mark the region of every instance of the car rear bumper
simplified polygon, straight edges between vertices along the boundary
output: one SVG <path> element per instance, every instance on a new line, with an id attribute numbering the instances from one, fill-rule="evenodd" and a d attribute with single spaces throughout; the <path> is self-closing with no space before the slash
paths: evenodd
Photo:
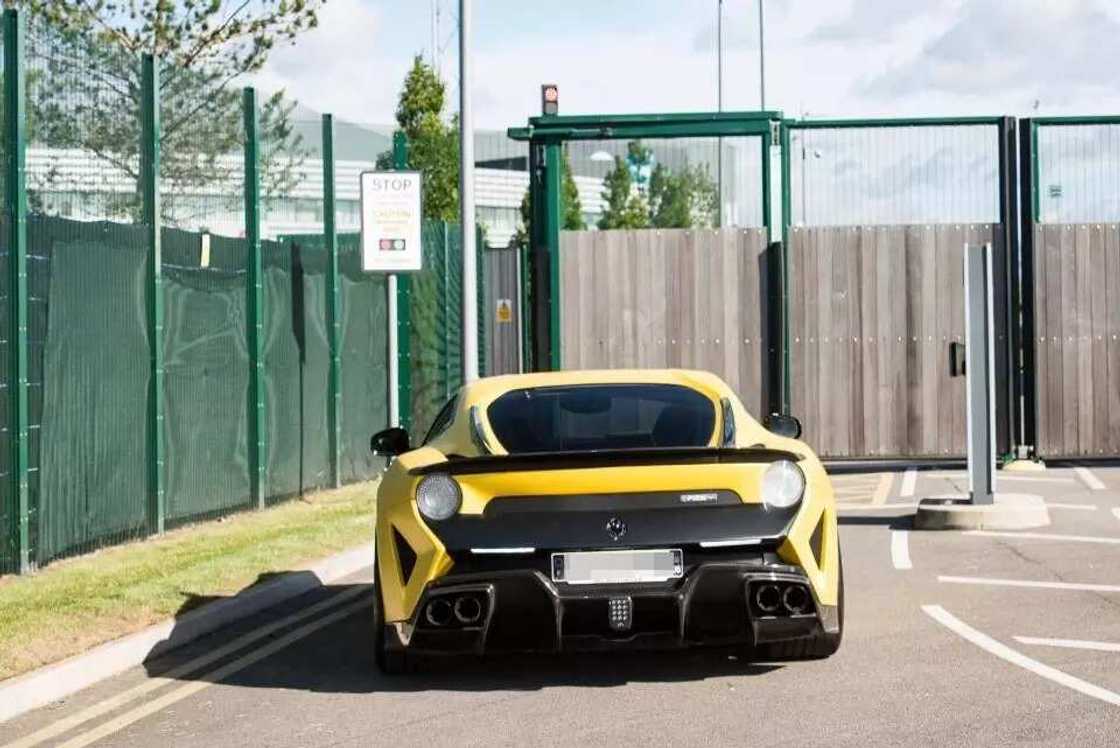
<path id="1" fill-rule="evenodd" d="M 755 558 L 748 560 L 706 562 L 692 566 L 682 578 L 670 582 L 617 585 L 570 585 L 554 582 L 539 569 L 521 568 L 448 575 L 428 585 L 410 625 L 398 628 L 409 633 L 400 639 L 400 645 L 411 651 L 427 653 L 475 653 L 521 651 L 551 652 L 625 648 L 654 649 L 699 646 L 742 646 L 813 637 L 839 630 L 837 608 L 818 604 L 804 571 L 793 566 Z M 760 609 L 756 593 L 767 584 L 779 591 L 798 587 L 807 595 L 806 609 L 796 615 L 781 607 L 770 612 Z M 621 630 L 611 625 L 611 601 L 629 611 L 629 626 Z M 475 613 L 473 601 L 479 604 L 477 617 L 452 615 L 448 623 L 439 623 L 451 609 Z M 429 606 L 434 602 L 436 615 L 428 616 Z"/>

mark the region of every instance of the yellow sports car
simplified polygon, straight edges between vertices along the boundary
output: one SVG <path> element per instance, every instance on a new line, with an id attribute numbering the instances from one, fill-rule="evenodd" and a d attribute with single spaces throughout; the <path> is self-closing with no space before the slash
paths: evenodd
<path id="1" fill-rule="evenodd" d="M 754 420 L 724 381 L 706 372 L 675 370 L 620 370 L 529 374 L 486 378 L 464 386 L 440 411 L 421 445 L 413 447 L 404 430 L 392 427 L 373 436 L 373 451 L 395 458 L 382 480 L 377 499 L 375 585 L 376 659 L 381 670 L 391 673 L 408 669 L 411 655 L 637 647 L 730 646 L 748 649 L 758 659 L 824 657 L 838 650 L 843 628 L 843 584 L 833 492 L 824 468 L 799 437 L 801 424 L 789 416 L 770 416 L 765 428 Z"/>

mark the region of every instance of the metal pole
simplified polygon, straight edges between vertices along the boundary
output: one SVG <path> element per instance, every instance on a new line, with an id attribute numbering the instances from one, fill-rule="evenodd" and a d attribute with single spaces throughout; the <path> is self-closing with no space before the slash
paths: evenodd
<path id="1" fill-rule="evenodd" d="M 147 520 L 149 534 L 162 534 L 165 529 L 166 506 L 163 479 L 164 451 L 164 429 L 163 306 L 161 240 L 161 210 L 159 186 L 160 158 L 160 69 L 158 59 L 147 53 L 142 60 L 142 182 L 143 222 L 148 235 L 149 250 L 146 294 L 147 298 L 149 357 L 151 383 L 148 394 L 148 441 L 149 447 Z"/>
<path id="2" fill-rule="evenodd" d="M 265 492 L 264 488 L 266 453 L 264 413 L 263 308 L 263 274 L 261 248 L 259 146 L 257 102 L 255 88 L 243 89 L 243 111 L 245 134 L 244 165 L 245 195 L 245 234 L 248 247 L 247 300 L 248 343 L 250 363 L 250 411 L 249 422 L 250 488 L 252 500 L 259 509 L 265 508 Z"/>
<path id="3" fill-rule="evenodd" d="M 966 340 L 965 355 L 968 449 L 967 461 L 970 481 L 970 499 L 973 504 L 993 504 L 995 488 L 994 342 L 993 296 L 992 279 L 992 246 L 988 243 L 983 245 L 965 245 L 964 262 Z"/>
<path id="4" fill-rule="evenodd" d="M 717 9 L 717 108 L 719 112 L 723 112 L 723 43 L 722 38 L 723 0 L 718 0 Z M 716 220 L 718 226 L 722 226 L 724 209 L 722 190 L 723 186 L 722 174 L 723 170 L 723 161 L 722 138 L 717 138 L 717 196 L 718 208 Z"/>
<path id="5" fill-rule="evenodd" d="M 8 423 L 11 453 L 10 490 L 15 511 L 11 528 L 12 550 L 15 554 L 16 570 L 22 574 L 31 571 L 28 424 L 28 330 L 26 157 L 25 76 L 24 66 L 25 24 L 22 15 L 14 8 L 4 10 L 4 79 L 5 133 L 8 151 L 5 175 L 5 199 L 8 216 L 8 249 L 9 357 L 8 366 L 9 406 Z"/>
<path id="6" fill-rule="evenodd" d="M 474 193 L 474 160 L 473 125 L 471 105 L 472 92 L 471 47 L 472 20 L 471 11 L 471 0 L 460 0 L 459 6 L 460 36 L 459 64 L 460 68 L 460 217 L 463 275 L 462 310 L 463 359 L 464 383 L 472 382 L 479 377 L 478 332 L 478 299 L 475 208 Z"/>
<path id="7" fill-rule="evenodd" d="M 410 277 L 406 274 L 401 275 L 391 274 L 388 279 L 389 347 L 390 424 L 409 430 L 411 426 L 411 384 L 410 351 L 411 310 L 410 303 Z M 396 131 L 393 137 L 393 169 L 403 170 L 408 168 L 408 140 L 404 132 Z"/>
<path id="8" fill-rule="evenodd" d="M 334 137 L 333 116 L 329 114 L 322 114 L 324 242 L 327 259 L 327 328 L 329 355 L 328 386 L 328 424 L 329 458 L 331 482 L 337 489 L 341 484 L 341 310 L 339 264 L 336 223 L 335 168 L 333 141 Z"/>
<path id="9" fill-rule="evenodd" d="M 765 63 L 764 40 L 764 0 L 758 0 L 759 30 L 759 45 L 760 67 L 759 71 L 760 79 L 760 109 L 764 111 L 766 107 L 765 96 Z"/>

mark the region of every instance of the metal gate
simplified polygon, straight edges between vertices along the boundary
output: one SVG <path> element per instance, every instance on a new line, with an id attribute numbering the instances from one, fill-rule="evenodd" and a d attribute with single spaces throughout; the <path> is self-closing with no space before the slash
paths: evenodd
<path id="1" fill-rule="evenodd" d="M 521 372 L 522 349 L 521 324 L 522 320 L 520 252 L 516 247 L 504 248 L 487 248 L 483 253 L 484 296 L 482 312 L 486 332 L 485 371 L 488 376 Z"/>
<path id="2" fill-rule="evenodd" d="M 1041 458 L 1114 456 L 1120 455 L 1120 178 L 1120 117 L 1071 117 L 1026 119 L 1020 123 L 1023 159 L 1024 253 L 1024 356 L 1031 379 L 1026 394 L 1027 428 Z"/>

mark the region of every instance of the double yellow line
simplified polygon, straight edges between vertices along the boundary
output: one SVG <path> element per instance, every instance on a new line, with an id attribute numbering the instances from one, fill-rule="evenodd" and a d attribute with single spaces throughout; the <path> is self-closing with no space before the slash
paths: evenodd
<path id="1" fill-rule="evenodd" d="M 346 618 L 369 605 L 369 600 L 354 601 L 359 595 L 368 594 L 368 587 L 360 586 L 333 595 L 329 598 L 298 612 L 249 632 L 224 645 L 174 668 L 162 676 L 154 677 L 137 686 L 54 722 L 38 731 L 8 744 L 3 748 L 29 748 L 58 737 L 96 719 L 116 711 L 168 685 L 179 682 L 186 676 L 191 676 L 191 682 L 135 707 L 61 744 L 71 748 L 90 745 L 174 704 L 230 676 L 320 630 Z M 281 630 L 335 608 L 337 609 L 225 664 L 206 672 L 194 675 L 208 666 Z"/>

